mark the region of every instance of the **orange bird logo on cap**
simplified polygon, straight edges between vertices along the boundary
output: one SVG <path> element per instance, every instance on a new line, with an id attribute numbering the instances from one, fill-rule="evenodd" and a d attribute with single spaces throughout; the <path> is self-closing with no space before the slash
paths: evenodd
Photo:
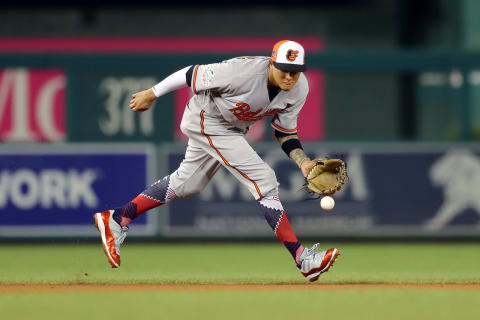
<path id="1" fill-rule="evenodd" d="M 287 60 L 292 62 L 295 61 L 295 60 L 298 56 L 299 51 L 297 50 L 293 51 L 295 50 L 288 50 L 286 56 Z"/>

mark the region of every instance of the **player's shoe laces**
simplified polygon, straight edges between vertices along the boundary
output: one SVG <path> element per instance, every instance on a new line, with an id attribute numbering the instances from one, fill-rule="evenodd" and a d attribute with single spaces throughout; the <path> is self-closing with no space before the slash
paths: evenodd
<path id="1" fill-rule="evenodd" d="M 100 213 L 94 213 L 95 224 L 100 233 L 103 246 L 105 252 L 109 261 L 113 268 L 116 268 L 120 266 L 120 246 L 126 238 L 127 234 L 128 226 L 120 226 L 113 218 L 114 210 L 108 210 Z"/>
<path id="2" fill-rule="evenodd" d="M 299 268 L 302 274 L 311 282 L 316 281 L 322 273 L 327 272 L 331 266 L 332 266 L 339 254 L 339 250 L 335 248 L 332 248 L 324 251 L 318 252 L 315 251 L 319 245 L 318 243 L 310 248 L 305 248 L 300 257 L 301 266 Z"/>

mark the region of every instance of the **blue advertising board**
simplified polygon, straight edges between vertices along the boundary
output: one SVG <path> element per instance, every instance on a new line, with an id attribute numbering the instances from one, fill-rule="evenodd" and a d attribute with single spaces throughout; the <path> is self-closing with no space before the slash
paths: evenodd
<path id="1" fill-rule="evenodd" d="M 88 236 L 97 234 L 92 217 L 93 213 L 122 206 L 144 190 L 155 176 L 154 160 L 155 150 L 150 144 L 137 144 L 67 144 L 63 145 L 40 146 L 28 145 L 11 146 L 3 145 L 0 149 L 0 237 Z M 132 235 L 150 235 L 156 232 L 156 214 L 139 216 L 133 223 Z"/>
<path id="2" fill-rule="evenodd" d="M 419 236 L 431 237 L 480 236 L 480 145 L 422 145 L 418 144 L 368 145 L 351 145 L 305 144 L 305 150 L 318 150 L 308 155 L 313 157 L 341 155 L 347 161 L 349 179 L 344 189 L 333 196 L 336 204 L 333 210 L 328 211 L 320 209 L 319 200 L 307 200 L 305 192 L 298 192 L 305 182 L 298 168 L 283 152 L 278 145 L 262 144 L 254 146 L 262 158 L 275 170 L 279 184 L 280 198 L 296 233 L 300 236 L 318 237 L 327 236 Z M 259 212 L 256 202 L 247 190 L 223 167 L 200 194 L 187 199 L 176 200 L 165 206 L 161 231 L 167 236 L 229 236 L 234 237 L 271 236 L 272 232 Z M 184 157 L 184 147 L 172 145 L 164 148 L 165 164 L 164 172 L 173 172 Z"/>

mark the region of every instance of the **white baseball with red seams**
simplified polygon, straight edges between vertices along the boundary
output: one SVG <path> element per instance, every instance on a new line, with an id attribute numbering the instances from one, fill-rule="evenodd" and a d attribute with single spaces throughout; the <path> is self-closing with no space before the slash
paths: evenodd
<path id="1" fill-rule="evenodd" d="M 335 202 L 333 198 L 329 196 L 326 196 L 321 199 L 320 204 L 321 208 L 325 210 L 330 210 L 334 208 Z"/>

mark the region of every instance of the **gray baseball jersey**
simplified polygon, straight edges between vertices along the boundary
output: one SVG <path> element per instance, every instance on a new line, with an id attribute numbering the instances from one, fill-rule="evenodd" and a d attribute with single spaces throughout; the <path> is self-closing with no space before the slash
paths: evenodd
<path id="1" fill-rule="evenodd" d="M 273 116 L 272 125 L 275 129 L 287 133 L 297 133 L 297 117 L 308 95 L 308 82 L 302 73 L 295 86 L 289 91 L 281 90 L 270 102 L 267 85 L 269 65 L 269 57 L 241 57 L 228 60 L 221 63 L 195 66 L 192 77 L 191 88 L 195 94 L 188 103 L 184 113 L 181 125 L 181 131 L 190 138 L 184 160 L 176 171 L 170 176 L 171 187 L 179 197 L 185 197 L 201 191 L 219 168 L 221 164 L 247 187 L 256 199 L 278 195 L 278 185 L 274 171 L 258 156 L 245 139 L 244 135 L 255 122 L 267 116 Z"/>
<path id="2" fill-rule="evenodd" d="M 226 134 L 231 133 L 231 129 L 235 128 L 244 134 L 254 122 L 268 116 L 273 116 L 272 126 L 276 129 L 288 133 L 295 133 L 297 129 L 297 120 L 300 110 L 305 102 L 308 92 L 308 82 L 302 73 L 297 83 L 290 91 L 280 91 L 274 99 L 270 102 L 267 88 L 269 57 L 241 57 L 228 60 L 221 63 L 195 66 L 192 79 L 192 89 L 195 95 L 188 103 L 204 109 L 209 114 L 220 114 L 231 125 L 214 134 Z"/>

